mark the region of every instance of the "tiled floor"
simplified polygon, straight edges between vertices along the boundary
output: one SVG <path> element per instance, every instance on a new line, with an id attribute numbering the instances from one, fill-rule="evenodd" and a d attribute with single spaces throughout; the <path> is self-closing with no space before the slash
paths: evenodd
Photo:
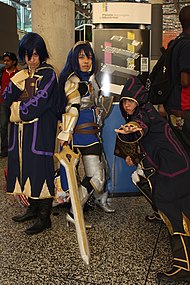
<path id="1" fill-rule="evenodd" d="M 121 197 L 112 199 L 112 204 L 116 209 L 115 214 L 107 214 L 98 208 L 85 214 L 85 219 L 93 224 L 93 228 L 87 231 L 91 255 L 90 265 L 86 266 L 80 257 L 74 226 L 69 230 L 66 226 L 65 215 L 68 210 L 64 207 L 57 207 L 53 209 L 52 220 L 52 229 L 37 235 L 31 236 L 25 235 L 24 230 L 31 222 L 20 224 L 13 222 L 11 218 L 13 215 L 26 211 L 12 197 L 4 192 L 4 180 L 3 171 L 6 166 L 7 159 L 0 159 L 0 165 L 1 188 L 0 191 L 0 256 L 0 285 L 65 285 L 149 285 L 159 284 L 155 279 L 156 272 L 163 269 L 168 268 L 171 263 L 171 254 L 170 250 L 167 230 L 163 224 L 151 224 L 145 221 L 145 215 L 151 212 L 151 208 L 143 197 Z M 169 283 L 166 284 L 186 285 L 190 283 L 183 282 Z M 167 283 L 160 283 L 160 285 L 164 285 Z"/>

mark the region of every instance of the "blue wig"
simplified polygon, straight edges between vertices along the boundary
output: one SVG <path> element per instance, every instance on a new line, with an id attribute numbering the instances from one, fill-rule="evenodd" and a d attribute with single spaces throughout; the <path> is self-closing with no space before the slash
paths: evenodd
<path id="1" fill-rule="evenodd" d="M 25 56 L 27 53 L 29 61 L 31 59 L 34 49 L 35 49 L 39 57 L 40 63 L 41 63 L 47 60 L 48 57 L 49 59 L 49 55 L 47 50 L 46 45 L 43 39 L 39 34 L 31 32 L 29 32 L 22 38 L 19 44 L 19 48 L 18 53 L 20 59 L 24 64 L 25 62 Z"/>
<path id="2" fill-rule="evenodd" d="M 66 98 L 64 89 L 65 85 L 66 82 L 70 74 L 75 73 L 82 81 L 82 72 L 80 71 L 79 60 L 78 61 L 79 54 L 83 49 L 85 54 L 88 58 L 92 55 L 92 67 L 90 71 L 88 73 L 88 77 L 89 77 L 94 73 L 95 69 L 95 56 L 92 48 L 89 42 L 79 41 L 74 46 L 69 52 L 65 66 L 61 72 L 60 74 L 59 81 L 59 88 L 62 99 L 62 104 L 63 112 L 64 112 L 66 104 Z"/>
<path id="3" fill-rule="evenodd" d="M 89 42 L 79 41 L 74 46 L 69 52 L 65 66 L 61 72 L 60 75 L 60 87 L 64 89 L 64 86 L 67 79 L 70 74 L 74 72 L 81 80 L 81 73 L 80 69 L 79 62 L 78 58 L 81 51 L 82 50 L 84 50 L 85 55 L 89 58 L 91 55 L 92 57 L 92 67 L 88 74 L 90 76 L 94 73 L 95 69 L 95 56 L 92 48 Z"/>

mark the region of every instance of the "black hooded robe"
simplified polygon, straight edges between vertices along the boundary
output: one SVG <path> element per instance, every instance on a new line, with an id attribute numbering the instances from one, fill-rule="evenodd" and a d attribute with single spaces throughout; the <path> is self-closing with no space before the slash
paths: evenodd
<path id="1" fill-rule="evenodd" d="M 118 134 L 118 137 L 125 143 L 138 142 L 140 148 L 142 152 L 145 152 L 145 157 L 142 161 L 143 168 L 151 168 L 156 170 L 154 174 L 150 178 L 153 202 L 158 209 L 171 234 L 178 233 L 184 234 L 190 236 L 190 161 L 188 156 L 183 147 L 177 139 L 175 135 L 166 120 L 162 118 L 151 103 L 147 103 L 148 95 L 142 83 L 137 78 L 133 77 L 128 80 L 121 93 L 120 108 L 122 114 L 128 123 L 139 125 L 143 131 L 134 133 L 128 135 Z M 127 115 L 123 107 L 122 98 L 133 99 L 139 104 L 132 115 Z"/>

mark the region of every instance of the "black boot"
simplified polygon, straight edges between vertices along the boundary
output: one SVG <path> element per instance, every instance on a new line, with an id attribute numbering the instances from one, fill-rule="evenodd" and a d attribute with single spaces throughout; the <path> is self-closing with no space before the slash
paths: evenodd
<path id="1" fill-rule="evenodd" d="M 51 227 L 51 220 L 50 218 L 52 206 L 53 198 L 49 198 L 47 199 L 43 199 L 39 200 L 39 205 L 38 218 L 36 222 L 35 222 L 33 226 L 25 230 L 26 234 L 31 235 L 39 233 Z"/>
<path id="2" fill-rule="evenodd" d="M 16 222 L 23 222 L 33 219 L 37 218 L 38 212 L 38 203 L 39 201 L 35 199 L 28 198 L 29 204 L 29 206 L 28 206 L 25 214 L 12 217 L 12 221 L 13 220 Z"/>
<path id="3" fill-rule="evenodd" d="M 175 235 L 171 237 L 171 243 L 173 255 L 173 265 L 172 269 L 167 272 L 162 273 L 158 273 L 157 276 L 158 280 L 163 281 L 190 281 L 190 237 L 179 235 Z"/>
<path id="4" fill-rule="evenodd" d="M 138 174 L 138 181 L 134 181 L 132 182 L 136 185 L 143 195 L 151 205 L 154 212 L 150 215 L 147 215 L 145 218 L 146 221 L 155 223 L 162 222 L 162 220 L 158 212 L 158 210 L 154 204 L 153 201 L 152 192 L 150 184 L 148 179 Z"/>

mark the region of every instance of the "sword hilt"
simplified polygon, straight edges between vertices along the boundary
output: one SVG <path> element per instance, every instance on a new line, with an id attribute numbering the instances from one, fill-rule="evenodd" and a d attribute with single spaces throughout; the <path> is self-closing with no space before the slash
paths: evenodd
<path id="1" fill-rule="evenodd" d="M 80 154 L 78 152 L 78 154 L 72 151 L 69 145 L 65 145 L 60 152 L 61 153 L 55 153 L 54 155 L 59 161 L 64 160 L 65 163 L 69 166 L 69 165 L 73 165 L 76 166 L 80 158 Z"/>

